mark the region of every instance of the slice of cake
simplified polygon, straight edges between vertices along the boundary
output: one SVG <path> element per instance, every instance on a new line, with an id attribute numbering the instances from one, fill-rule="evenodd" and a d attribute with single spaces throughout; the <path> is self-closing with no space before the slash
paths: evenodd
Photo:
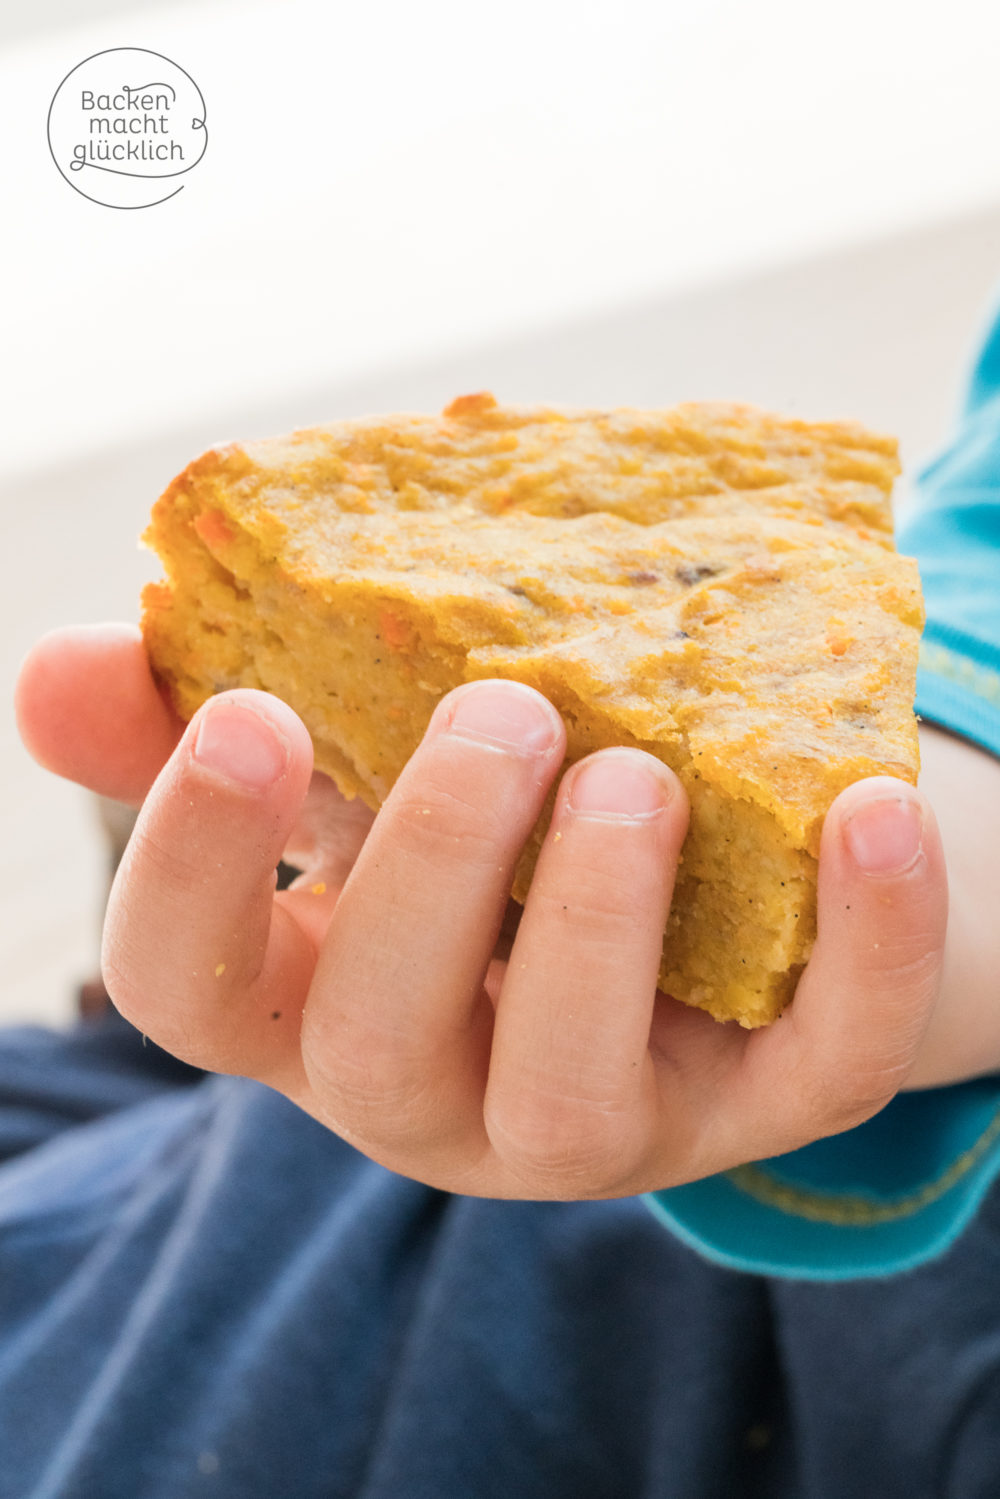
<path id="1" fill-rule="evenodd" d="M 816 862 L 822 819 L 836 793 L 858 778 L 885 772 L 914 782 L 919 758 L 913 704 L 922 604 L 916 564 L 894 551 L 889 496 L 898 466 L 894 442 L 850 424 L 809 424 L 730 405 L 689 405 L 666 411 L 578 411 L 500 406 L 487 394 L 455 400 L 441 416 L 357 420 L 210 451 L 191 464 L 158 501 L 144 539 L 162 556 L 168 579 L 145 589 L 143 627 L 152 662 L 185 717 L 214 692 L 247 685 L 276 693 L 298 712 L 312 733 L 317 763 L 345 793 L 378 808 L 416 746 L 441 695 L 472 678 L 507 677 L 535 686 L 560 710 L 568 732 L 568 762 L 608 744 L 639 746 L 671 765 L 687 788 L 693 812 L 664 943 L 660 986 L 683 1001 L 751 1027 L 772 1021 L 790 997 L 815 935 Z M 513 895 L 523 901 L 548 817 L 548 808 L 520 859 Z"/>

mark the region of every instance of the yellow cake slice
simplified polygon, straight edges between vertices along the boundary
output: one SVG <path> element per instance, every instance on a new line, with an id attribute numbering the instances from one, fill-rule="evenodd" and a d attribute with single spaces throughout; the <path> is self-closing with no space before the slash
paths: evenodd
<path id="1" fill-rule="evenodd" d="M 460 683 L 483 677 L 512 678 L 536 687 L 560 710 L 567 728 L 569 762 L 607 744 L 640 746 L 673 767 L 688 790 L 693 812 L 664 943 L 660 984 L 677 998 L 749 1027 L 770 1022 L 789 999 L 815 936 L 816 863 L 822 819 L 834 796 L 858 778 L 883 773 L 916 780 L 915 669 L 923 611 L 916 564 L 894 552 L 889 496 L 898 467 L 895 443 L 852 424 L 811 424 L 732 405 L 688 405 L 665 411 L 584 411 L 500 406 L 486 394 L 459 398 L 440 415 L 346 421 L 279 439 L 221 446 L 191 463 L 158 501 L 144 539 L 160 554 L 168 577 L 145 590 L 143 628 L 152 662 L 185 717 L 214 692 L 246 685 L 276 693 L 299 713 L 314 739 L 316 762 L 346 794 L 378 808 L 416 746 L 439 698 Z M 513 895 L 523 901 L 550 812 L 547 808 L 520 860 Z"/>

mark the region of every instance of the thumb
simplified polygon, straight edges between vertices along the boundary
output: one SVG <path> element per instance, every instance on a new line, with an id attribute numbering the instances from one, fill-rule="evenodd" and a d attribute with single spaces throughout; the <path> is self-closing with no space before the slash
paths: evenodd
<path id="1" fill-rule="evenodd" d="M 59 628 L 48 633 L 33 646 L 22 663 L 15 691 L 15 709 L 19 730 L 27 749 L 42 766 L 111 799 L 138 806 L 180 739 L 184 726 L 154 682 L 139 629 L 133 625 L 111 623 Z"/>

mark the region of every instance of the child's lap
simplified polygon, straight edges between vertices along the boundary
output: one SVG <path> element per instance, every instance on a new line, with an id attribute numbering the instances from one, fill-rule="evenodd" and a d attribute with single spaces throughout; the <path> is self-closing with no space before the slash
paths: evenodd
<path id="1" fill-rule="evenodd" d="M 950 1256 L 910 1275 L 838 1286 L 768 1281 L 712 1268 L 673 1239 L 639 1201 L 537 1205 L 448 1197 L 375 1167 L 282 1098 L 257 1085 L 181 1071 L 112 1019 L 71 1033 L 10 1032 L 0 1042 L 0 1134 L 10 1158 L 0 1173 L 0 1426 L 4 1426 L 0 1495 L 212 1495 L 477 1496 L 713 1496 L 994 1495 L 1000 1467 L 1000 1321 L 997 1311 L 1000 1211 L 993 1198 Z"/>

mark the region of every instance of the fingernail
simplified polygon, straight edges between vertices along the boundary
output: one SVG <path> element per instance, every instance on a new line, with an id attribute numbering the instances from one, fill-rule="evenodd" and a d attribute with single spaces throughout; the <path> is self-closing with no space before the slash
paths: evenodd
<path id="1" fill-rule="evenodd" d="M 254 711 L 233 703 L 210 705 L 202 715 L 192 753 L 199 764 L 242 787 L 257 790 L 264 790 L 284 773 L 288 762 L 288 744 L 278 730 Z"/>
<path id="2" fill-rule="evenodd" d="M 504 748 L 515 748 L 529 752 L 540 752 L 553 746 L 559 734 L 559 723 L 554 710 L 531 689 L 517 683 L 479 683 L 458 694 L 452 707 L 447 725 L 448 731 Z"/>
<path id="3" fill-rule="evenodd" d="M 866 802 L 850 815 L 845 825 L 844 834 L 850 852 L 858 866 L 867 873 L 886 876 L 902 873 L 913 864 L 921 850 L 923 823 L 922 810 L 918 800 L 900 797 L 891 797 Z"/>
<path id="4" fill-rule="evenodd" d="M 664 809 L 669 799 L 669 789 L 666 780 L 636 753 L 626 751 L 622 753 L 602 754 L 585 762 L 574 771 L 569 788 L 567 800 L 569 807 L 576 813 L 639 817 L 646 816 Z"/>

